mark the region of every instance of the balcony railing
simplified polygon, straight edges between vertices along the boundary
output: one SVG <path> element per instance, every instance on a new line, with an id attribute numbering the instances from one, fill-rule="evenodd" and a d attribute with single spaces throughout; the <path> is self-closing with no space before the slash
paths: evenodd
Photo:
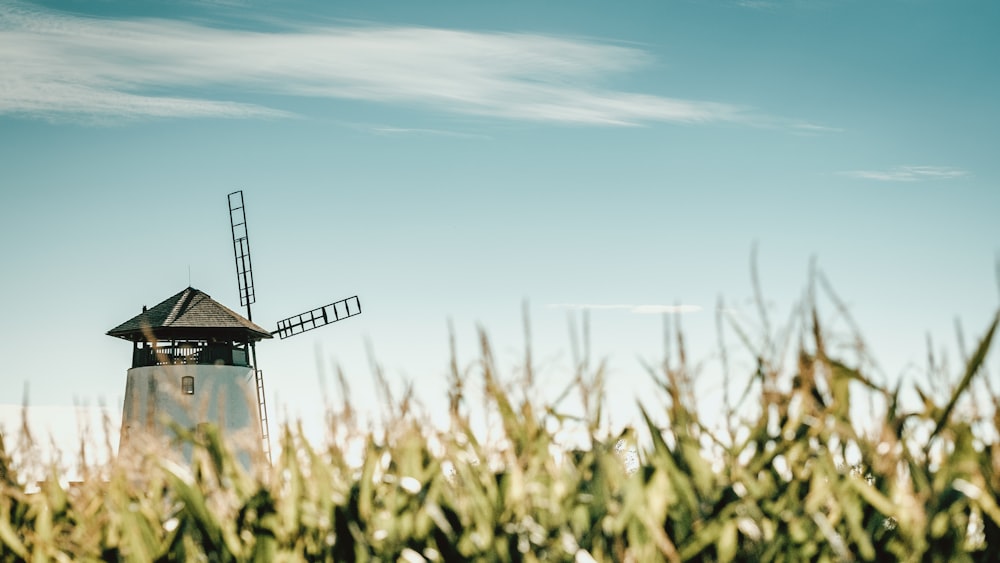
<path id="1" fill-rule="evenodd" d="M 174 343 L 168 345 L 134 348 L 132 367 L 143 367 L 163 365 L 222 365 L 249 366 L 247 350 L 243 347 L 230 344 Z"/>

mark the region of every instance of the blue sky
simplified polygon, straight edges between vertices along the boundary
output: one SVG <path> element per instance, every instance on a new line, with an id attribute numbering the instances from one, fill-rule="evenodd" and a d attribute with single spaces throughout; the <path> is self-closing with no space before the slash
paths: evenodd
<path id="1" fill-rule="evenodd" d="M 579 2 L 0 2 L 0 312 L 0 350 L 6 366 L 1 404 L 19 404 L 26 380 L 32 405 L 121 404 L 129 347 L 103 332 L 191 284 L 234 308 L 238 305 L 225 194 L 245 190 L 258 301 L 253 318 L 268 327 L 287 316 L 357 293 L 365 313 L 359 318 L 259 349 L 274 414 L 317 419 L 319 374 L 338 362 L 349 376 L 358 404 L 375 409 L 365 341 L 394 381 L 413 381 L 431 411 L 442 408 L 448 359 L 448 319 L 454 323 L 463 366 L 473 361 L 479 323 L 492 334 L 502 365 L 514 365 L 522 355 L 521 303 L 530 303 L 534 351 L 548 385 L 561 388 L 570 359 L 568 319 L 589 308 L 593 356 L 610 360 L 613 413 L 624 423 L 650 385 L 637 358 L 654 360 L 662 354 L 662 314 L 678 306 L 695 357 L 706 359 L 701 396 L 716 399 L 721 382 L 713 366 L 716 303 L 753 326 L 749 259 L 755 243 L 762 285 L 774 318 L 784 319 L 803 294 L 812 257 L 850 307 L 887 380 L 917 377 L 928 333 L 939 346 L 953 347 L 956 318 L 972 341 L 996 311 L 1000 197 L 999 39 L 1000 5 L 990 1 L 891 0 Z"/>

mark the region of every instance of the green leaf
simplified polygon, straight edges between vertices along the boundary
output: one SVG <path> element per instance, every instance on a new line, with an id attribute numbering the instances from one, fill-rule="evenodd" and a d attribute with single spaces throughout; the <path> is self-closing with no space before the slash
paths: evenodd
<path id="1" fill-rule="evenodd" d="M 738 522 L 734 518 L 724 523 L 717 543 L 718 561 L 723 562 L 729 562 L 736 558 L 738 543 Z"/>
<path id="2" fill-rule="evenodd" d="M 946 424 L 951 413 L 960 397 L 969 387 L 973 378 L 977 374 L 985 359 L 1000 319 L 1000 312 L 997 313 L 986 334 L 980 342 L 974 354 L 969 360 L 966 366 L 965 374 L 953 393 L 949 402 L 937 419 L 935 428 L 931 435 L 931 439 L 938 434 Z"/>

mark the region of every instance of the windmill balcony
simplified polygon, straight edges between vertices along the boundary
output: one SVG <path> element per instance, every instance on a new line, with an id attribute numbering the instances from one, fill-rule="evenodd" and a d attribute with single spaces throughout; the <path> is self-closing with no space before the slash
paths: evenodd
<path id="1" fill-rule="evenodd" d="M 247 348 L 243 345 L 228 343 L 182 342 L 161 343 L 137 347 L 133 351 L 132 368 L 165 365 L 227 365 L 249 367 Z"/>

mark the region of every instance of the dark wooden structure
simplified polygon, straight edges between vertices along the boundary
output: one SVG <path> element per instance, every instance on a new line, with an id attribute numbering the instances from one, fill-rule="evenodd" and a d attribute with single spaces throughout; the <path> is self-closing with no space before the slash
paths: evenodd
<path id="1" fill-rule="evenodd" d="M 184 364 L 251 366 L 251 345 L 261 340 L 272 338 L 270 332 L 214 300 L 202 291 L 189 287 L 151 308 L 144 307 L 141 313 L 107 332 L 111 336 L 134 342 L 132 367 Z"/>

